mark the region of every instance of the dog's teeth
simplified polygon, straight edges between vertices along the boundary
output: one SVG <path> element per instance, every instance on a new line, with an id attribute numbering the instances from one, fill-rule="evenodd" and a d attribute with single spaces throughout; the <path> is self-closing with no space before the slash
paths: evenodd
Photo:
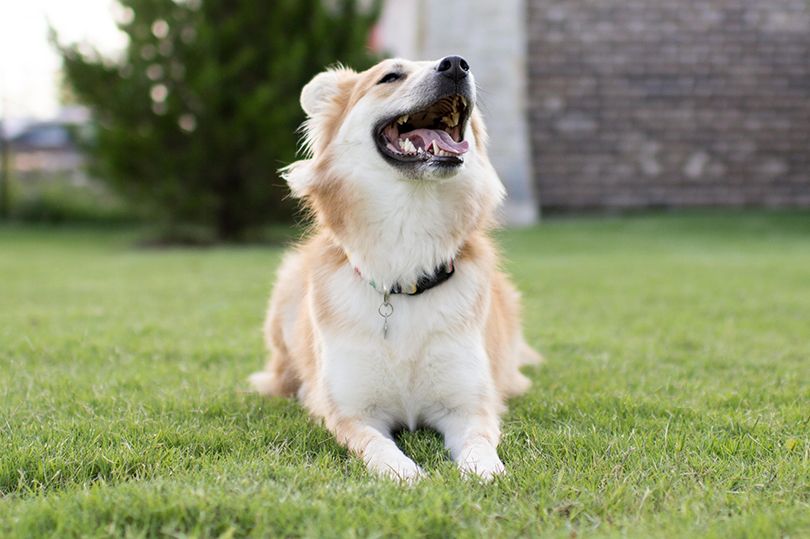
<path id="1" fill-rule="evenodd" d="M 400 125 L 401 125 L 408 121 L 410 115 L 406 114 L 397 119 L 397 123 Z"/>
<path id="2" fill-rule="evenodd" d="M 409 152 L 412 153 L 416 151 L 416 147 L 415 147 L 410 139 L 405 139 L 405 141 L 403 145 L 404 149 Z"/>
<path id="3" fill-rule="evenodd" d="M 435 140 L 434 140 L 431 145 L 430 148 L 432 149 L 432 153 L 435 155 L 439 155 L 439 152 L 442 151 L 438 146 Z"/>
<path id="4" fill-rule="evenodd" d="M 454 112 L 449 115 L 442 117 L 441 120 L 444 123 L 449 127 L 452 128 L 458 125 L 460 117 L 460 112 Z"/>
<path id="5" fill-rule="evenodd" d="M 465 97 L 461 96 L 459 96 L 461 100 L 463 105 L 466 107 L 467 105 L 467 101 Z"/>

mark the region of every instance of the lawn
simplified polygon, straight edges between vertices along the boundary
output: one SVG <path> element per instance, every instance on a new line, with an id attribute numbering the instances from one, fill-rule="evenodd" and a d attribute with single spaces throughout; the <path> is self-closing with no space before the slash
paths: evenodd
<path id="1" fill-rule="evenodd" d="M 293 401 L 264 399 L 245 392 L 245 377 L 262 366 L 264 357 L 260 326 L 281 247 L 186 249 L 137 247 L 138 229 L 0 227 L 0 536 L 5 537 L 517 537 L 799 537 L 810 531 L 810 213 L 725 212 L 653 215 L 618 218 L 549 220 L 534 229 L 498 233 L 510 271 L 524 295 L 526 338 L 548 361 L 527 371 L 534 383 L 529 393 L 511 403 L 499 450 L 510 474 L 484 486 L 461 478 L 443 453 L 439 437 L 428 430 L 400 436 L 399 444 L 429 472 L 429 478 L 408 487 L 372 477 Z"/>

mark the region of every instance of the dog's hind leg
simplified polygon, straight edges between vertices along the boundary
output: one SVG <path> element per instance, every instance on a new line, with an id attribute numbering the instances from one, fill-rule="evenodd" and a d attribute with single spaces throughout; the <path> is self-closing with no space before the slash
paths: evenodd
<path id="1" fill-rule="evenodd" d="M 302 369 L 296 360 L 312 353 L 310 349 L 295 348 L 294 342 L 302 342 L 310 345 L 312 339 L 308 338 L 310 327 L 305 323 L 309 320 L 305 312 L 304 294 L 298 283 L 304 263 L 299 253 L 293 252 L 286 256 L 278 271 L 278 280 L 268 310 L 264 328 L 264 336 L 271 358 L 264 371 L 255 373 L 249 377 L 249 381 L 254 390 L 263 395 L 288 397 L 296 395 L 302 383 L 300 375 Z M 297 331 L 304 331 L 305 338 L 295 338 Z"/>
<path id="2" fill-rule="evenodd" d="M 251 375 L 249 381 L 254 390 L 262 395 L 287 397 L 295 395 L 301 384 L 293 359 L 284 339 L 283 320 L 274 304 L 270 310 L 265 328 L 265 335 L 268 347 L 271 352 L 271 358 L 265 370 Z"/>
<path id="3" fill-rule="evenodd" d="M 254 391 L 262 395 L 271 396 L 290 397 L 295 395 L 301 383 L 296 378 L 292 376 L 289 370 L 284 370 L 274 369 L 274 361 L 271 361 L 266 370 L 257 372 L 249 376 L 248 380 Z"/>
<path id="4" fill-rule="evenodd" d="M 290 367 L 290 359 L 282 356 L 286 351 L 275 350 L 272 359 L 268 364 L 266 370 L 254 373 L 248 379 L 254 391 L 266 396 L 280 396 L 287 397 L 294 396 L 300 387 L 300 382 L 294 372 Z"/>
<path id="5" fill-rule="evenodd" d="M 518 365 L 522 366 L 527 365 L 535 365 L 545 363 L 545 358 L 533 349 L 521 338 L 521 342 L 518 346 Z"/>

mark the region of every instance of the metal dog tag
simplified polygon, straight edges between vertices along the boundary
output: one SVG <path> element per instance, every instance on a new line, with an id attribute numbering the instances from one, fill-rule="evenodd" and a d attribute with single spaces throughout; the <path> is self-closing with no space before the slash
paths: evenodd
<path id="1" fill-rule="evenodd" d="M 388 323 L 387 318 L 392 315 L 394 309 L 392 304 L 390 304 L 389 299 L 389 292 L 387 291 L 383 293 L 383 303 L 378 307 L 378 312 L 384 319 L 384 325 L 383 329 L 384 339 L 387 339 Z"/>

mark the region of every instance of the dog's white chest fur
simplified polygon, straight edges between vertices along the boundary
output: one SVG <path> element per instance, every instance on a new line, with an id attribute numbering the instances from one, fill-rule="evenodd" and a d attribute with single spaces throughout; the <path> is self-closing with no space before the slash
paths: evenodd
<path id="1" fill-rule="evenodd" d="M 420 425 L 435 426 L 436 417 L 445 410 L 459 408 L 470 402 L 470 396 L 492 390 L 483 342 L 480 338 L 480 323 L 470 323 L 473 303 L 465 292 L 474 286 L 464 267 L 458 268 L 451 279 L 419 296 L 392 295 L 388 298 L 394 310 L 388 318 L 387 335 L 383 328 L 385 320 L 378 312 L 384 297 L 364 281 L 347 265 L 347 269 L 336 274 L 330 299 L 356 330 L 352 332 L 326 332 L 323 336 L 324 385 L 341 411 L 350 415 L 366 417 L 388 427 L 405 426 L 412 429 Z"/>

